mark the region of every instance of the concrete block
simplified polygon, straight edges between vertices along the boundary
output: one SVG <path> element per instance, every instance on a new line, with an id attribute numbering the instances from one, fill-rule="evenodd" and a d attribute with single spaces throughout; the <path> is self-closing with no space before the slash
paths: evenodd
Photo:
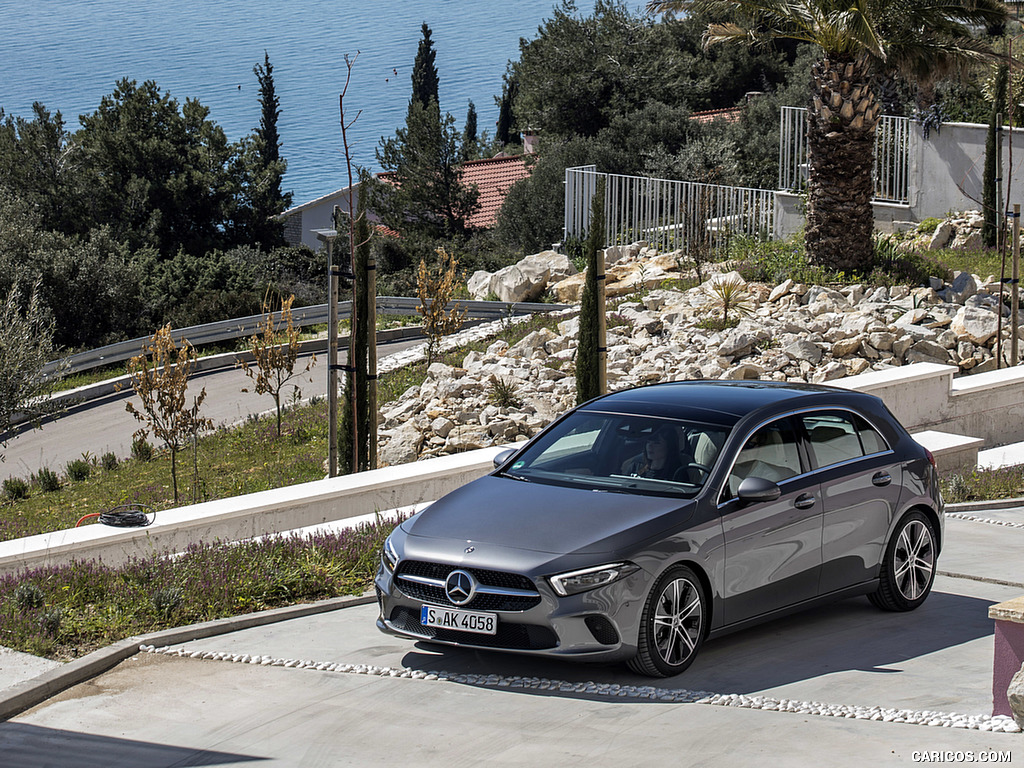
<path id="1" fill-rule="evenodd" d="M 1009 702 L 1007 692 L 1013 679 L 1019 672 L 1024 664 L 1024 596 L 1012 600 L 990 606 L 988 617 L 995 620 L 995 635 L 993 670 L 993 715 L 1001 715 L 1015 717 Z"/>
<path id="2" fill-rule="evenodd" d="M 932 430 L 927 430 L 922 432 L 912 433 L 912 437 L 920 444 L 929 450 L 935 458 L 938 471 L 943 474 L 973 470 L 978 464 L 979 449 L 985 444 L 983 439 Z"/>

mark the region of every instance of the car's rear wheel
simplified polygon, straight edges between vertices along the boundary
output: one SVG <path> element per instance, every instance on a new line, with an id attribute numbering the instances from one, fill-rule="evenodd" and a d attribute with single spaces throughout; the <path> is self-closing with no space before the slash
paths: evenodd
<path id="1" fill-rule="evenodd" d="M 667 571 L 658 581 L 649 594 L 642 613 L 637 655 L 627 663 L 634 672 L 654 677 L 667 677 L 681 673 L 693 662 L 703 642 L 708 614 L 707 597 L 701 582 L 689 567 L 677 566 Z"/>
<path id="2" fill-rule="evenodd" d="M 887 547 L 882 565 L 879 589 L 868 597 L 877 608 L 890 611 L 908 611 L 917 608 L 928 596 L 935 576 L 937 551 L 934 527 L 931 521 L 919 511 L 910 511 L 898 524 Z"/>

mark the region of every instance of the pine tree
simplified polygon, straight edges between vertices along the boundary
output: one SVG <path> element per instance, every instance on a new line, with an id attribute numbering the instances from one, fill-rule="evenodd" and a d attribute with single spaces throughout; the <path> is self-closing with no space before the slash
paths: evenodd
<path id="1" fill-rule="evenodd" d="M 468 231 L 467 220 L 479 206 L 477 188 L 462 185 L 460 139 L 451 114 L 440 112 L 437 97 L 437 76 L 429 27 L 423 24 L 423 36 L 413 70 L 413 92 L 408 107 L 405 127 L 397 130 L 394 137 L 382 139 L 376 153 L 379 166 L 391 177 L 366 186 L 370 199 L 368 205 L 388 226 L 405 234 L 417 231 L 432 237 L 448 237 Z"/>

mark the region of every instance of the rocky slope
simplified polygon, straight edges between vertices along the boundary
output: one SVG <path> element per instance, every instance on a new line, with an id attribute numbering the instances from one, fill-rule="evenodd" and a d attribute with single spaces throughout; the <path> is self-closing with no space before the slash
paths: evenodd
<path id="1" fill-rule="evenodd" d="M 777 286 L 744 283 L 738 274 L 715 275 L 703 286 L 686 291 L 646 288 L 672 275 L 666 267 L 678 262 L 674 255 L 651 254 L 637 244 L 610 255 L 622 273 L 617 292 L 634 294 L 609 308 L 608 380 L 611 390 L 681 379 L 756 379 L 822 383 L 869 371 L 924 361 L 955 366 L 964 374 L 996 369 L 994 351 L 999 323 L 997 284 L 960 272 L 949 286 L 935 279 L 929 287 L 807 286 L 787 281 Z M 460 367 L 432 364 L 425 381 L 382 409 L 381 462 L 391 464 L 529 438 L 556 416 L 575 405 L 574 361 L 579 322 L 574 309 L 562 311 L 557 331 L 535 331 L 511 347 L 499 340 L 482 353 L 469 353 Z M 748 311 L 734 327 L 716 331 L 708 320 L 720 314 L 710 286 L 719 281 L 733 282 L 749 291 Z M 556 289 L 567 280 L 563 270 L 549 270 L 541 290 L 554 275 Z M 1008 317 L 1002 323 L 1003 339 L 1008 338 Z M 1004 358 L 1009 354 L 1009 343 L 1003 343 Z"/>

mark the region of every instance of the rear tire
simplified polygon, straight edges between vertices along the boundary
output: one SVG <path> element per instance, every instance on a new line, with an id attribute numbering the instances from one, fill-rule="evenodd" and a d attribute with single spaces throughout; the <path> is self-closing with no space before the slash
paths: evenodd
<path id="1" fill-rule="evenodd" d="M 708 602 L 702 583 L 689 567 L 675 566 L 667 571 L 654 586 L 648 596 L 642 614 L 636 656 L 627 662 L 629 668 L 636 673 L 653 677 L 666 677 L 680 674 L 693 662 L 703 642 L 708 618 Z"/>
<path id="2" fill-rule="evenodd" d="M 935 577 L 937 552 L 934 525 L 923 513 L 915 510 L 910 512 L 901 519 L 886 549 L 881 569 L 879 589 L 868 597 L 877 608 L 889 611 L 908 611 L 916 609 L 924 602 L 930 592 Z"/>

